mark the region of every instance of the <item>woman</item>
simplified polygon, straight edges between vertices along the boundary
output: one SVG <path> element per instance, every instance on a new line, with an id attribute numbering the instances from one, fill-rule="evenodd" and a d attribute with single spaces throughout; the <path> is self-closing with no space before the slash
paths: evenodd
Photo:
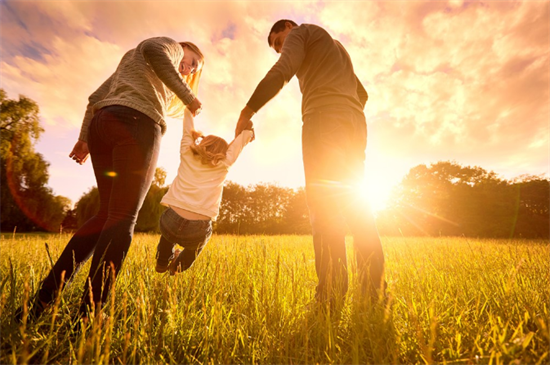
<path id="1" fill-rule="evenodd" d="M 86 282 L 79 315 L 86 317 L 92 306 L 105 303 L 111 287 L 111 267 L 115 276 L 119 272 L 130 245 L 138 214 L 153 178 L 159 152 L 160 140 L 166 129 L 165 116 L 182 117 L 186 106 L 193 115 L 200 113 L 201 105 L 196 94 L 204 60 L 202 53 L 194 44 L 187 42 L 179 43 L 167 37 L 158 37 L 145 40 L 124 55 L 115 72 L 90 96 L 79 138 L 69 156 L 79 164 L 83 164 L 90 154 L 97 183 L 100 199 L 100 208 L 98 214 L 85 223 L 73 236 L 40 288 L 29 313 L 35 319 L 55 298 L 63 278 L 68 281 L 81 265 L 93 254 L 91 267 Z"/>

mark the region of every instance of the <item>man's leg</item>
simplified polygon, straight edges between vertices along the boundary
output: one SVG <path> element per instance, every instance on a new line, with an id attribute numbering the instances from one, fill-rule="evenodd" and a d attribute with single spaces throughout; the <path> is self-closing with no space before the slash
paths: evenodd
<path id="1" fill-rule="evenodd" d="M 319 300 L 334 299 L 335 296 L 342 296 L 347 292 L 348 284 L 345 239 L 346 228 L 343 215 L 342 196 L 349 188 L 342 181 L 341 167 L 346 154 L 346 147 L 340 137 L 347 135 L 345 123 L 341 124 L 338 116 L 333 113 L 316 113 L 305 117 L 304 121 L 302 139 L 303 157 L 306 182 L 306 194 L 312 228 L 316 263 L 316 269 L 319 281 L 316 295 Z"/>
<path id="2" fill-rule="evenodd" d="M 373 213 L 366 199 L 361 199 L 356 191 L 347 197 L 347 207 L 345 211 L 346 219 L 353 235 L 357 262 L 358 275 L 363 291 L 373 295 L 378 295 L 377 290 L 386 288 L 383 277 L 384 265 L 384 257 L 380 238 L 377 230 Z M 367 132 L 365 118 L 362 113 L 354 113 L 352 118 L 353 128 L 352 138 L 349 142 L 349 154 L 346 159 L 347 165 L 347 179 L 351 185 L 361 185 L 364 181 L 364 167 Z"/>

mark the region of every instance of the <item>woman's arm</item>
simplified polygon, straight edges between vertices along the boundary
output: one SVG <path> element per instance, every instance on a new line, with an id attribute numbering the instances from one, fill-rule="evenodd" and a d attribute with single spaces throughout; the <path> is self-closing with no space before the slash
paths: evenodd
<path id="1" fill-rule="evenodd" d="M 170 56 L 171 47 L 181 48 L 181 53 L 183 58 L 183 49 L 180 44 L 169 38 L 165 37 L 149 38 L 144 41 L 138 46 L 144 58 L 150 65 L 159 79 L 186 105 L 191 104 L 195 98 L 195 96 L 190 88 L 185 81 L 181 78 L 175 65 L 174 65 Z"/>
<path id="2" fill-rule="evenodd" d="M 78 140 L 80 141 L 87 142 L 87 136 L 88 128 L 94 113 L 93 106 L 98 102 L 104 99 L 109 92 L 113 77 L 114 73 L 93 93 L 88 97 L 88 103 L 83 121 L 81 127 L 80 134 Z"/>

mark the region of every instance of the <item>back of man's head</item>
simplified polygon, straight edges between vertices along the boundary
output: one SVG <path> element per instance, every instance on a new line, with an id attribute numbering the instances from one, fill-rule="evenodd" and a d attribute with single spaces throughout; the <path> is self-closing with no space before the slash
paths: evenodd
<path id="1" fill-rule="evenodd" d="M 284 30 L 286 22 L 290 22 L 293 26 L 298 26 L 296 25 L 298 24 L 291 20 L 286 19 L 282 19 L 274 23 L 274 24 L 268 34 L 268 44 L 271 48 L 272 46 L 270 38 L 271 34 L 278 33 Z"/>

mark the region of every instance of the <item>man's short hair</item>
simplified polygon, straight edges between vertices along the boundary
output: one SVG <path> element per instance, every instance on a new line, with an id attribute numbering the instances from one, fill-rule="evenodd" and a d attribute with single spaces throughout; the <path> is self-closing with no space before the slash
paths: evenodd
<path id="1" fill-rule="evenodd" d="M 271 48 L 272 45 L 270 39 L 271 34 L 275 33 L 279 33 L 285 29 L 285 23 L 288 22 L 295 26 L 298 24 L 291 20 L 286 19 L 282 19 L 274 23 L 274 24 L 268 34 L 268 43 Z"/>

